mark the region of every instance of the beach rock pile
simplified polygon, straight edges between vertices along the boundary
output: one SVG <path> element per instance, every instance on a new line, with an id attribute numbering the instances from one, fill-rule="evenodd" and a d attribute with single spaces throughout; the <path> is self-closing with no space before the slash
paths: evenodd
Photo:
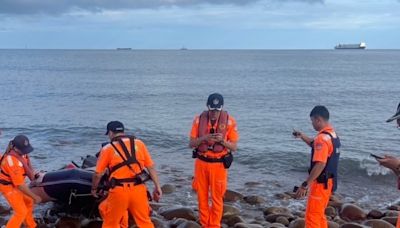
<path id="1" fill-rule="evenodd" d="M 289 206 L 281 206 L 282 205 L 290 205 L 290 202 L 295 202 L 297 205 L 305 203 L 304 201 L 295 201 L 293 193 L 289 192 L 279 193 L 275 194 L 275 199 L 268 199 L 262 196 L 253 194 L 249 195 L 244 195 L 237 191 L 227 190 L 225 195 L 223 211 L 222 224 L 222 228 L 282 228 L 286 227 L 291 228 L 305 228 L 305 205 L 299 209 L 294 209 Z M 393 228 L 395 227 L 400 209 L 400 205 L 393 205 L 384 209 L 375 209 L 367 211 L 355 203 L 346 201 L 341 195 L 337 194 L 332 196 L 325 211 L 325 215 L 328 221 L 328 228 L 364 228 L 368 227 L 379 228 Z M 153 202 L 149 203 L 153 212 L 152 221 L 156 228 L 201 228 L 199 220 L 199 213 L 196 205 L 187 206 L 177 205 L 167 200 L 159 203 Z M 40 218 L 38 227 L 77 228 L 92 228 L 101 227 L 101 220 L 98 218 L 93 219 L 81 218 L 83 216 L 65 216 L 53 218 Z M 176 194 L 180 194 L 181 188 L 171 184 L 167 184 L 162 187 L 165 194 L 164 197 L 176 197 Z M 0 225 L 4 225 L 10 213 L 10 209 L 0 205 Z M 245 188 L 262 188 L 263 186 L 256 182 L 247 182 Z M 278 202 L 283 202 L 279 207 L 274 205 L 269 202 Z M 130 221 L 130 228 L 136 227 L 133 220 Z"/>

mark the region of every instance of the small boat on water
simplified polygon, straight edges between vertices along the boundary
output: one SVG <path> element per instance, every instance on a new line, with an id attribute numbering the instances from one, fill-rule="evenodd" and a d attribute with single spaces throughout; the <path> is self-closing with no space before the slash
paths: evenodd
<path id="1" fill-rule="evenodd" d="M 40 196 L 43 203 L 48 202 L 54 202 L 67 208 L 70 210 L 78 211 L 83 214 L 92 213 L 97 211 L 97 206 L 99 203 L 98 199 L 94 198 L 91 193 L 92 178 L 97 159 L 95 156 L 88 155 L 83 161 L 81 166 L 77 166 L 75 163 L 70 164 L 59 170 L 42 173 L 39 176 L 35 181 L 31 182 L 30 187 L 31 191 Z M 103 188 L 105 182 L 101 182 L 99 188 Z"/>

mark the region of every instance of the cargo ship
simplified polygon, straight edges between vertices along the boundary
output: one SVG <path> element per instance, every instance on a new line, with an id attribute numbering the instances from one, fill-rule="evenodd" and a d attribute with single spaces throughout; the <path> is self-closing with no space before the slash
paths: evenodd
<path id="1" fill-rule="evenodd" d="M 116 50 L 121 51 L 128 51 L 133 49 L 131 48 L 116 48 Z"/>
<path id="2" fill-rule="evenodd" d="M 366 47 L 366 43 L 362 42 L 358 44 L 339 44 L 335 46 L 335 49 L 365 49 Z"/>

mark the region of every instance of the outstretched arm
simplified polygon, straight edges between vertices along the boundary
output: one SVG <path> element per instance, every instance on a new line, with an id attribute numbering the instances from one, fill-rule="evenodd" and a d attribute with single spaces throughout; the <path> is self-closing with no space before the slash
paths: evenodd
<path id="1" fill-rule="evenodd" d="M 313 139 L 309 137 L 302 132 L 295 130 L 293 130 L 293 135 L 295 138 L 299 138 L 303 141 L 309 146 L 311 146 L 311 145 L 313 141 Z"/>
<path id="2" fill-rule="evenodd" d="M 153 193 L 153 197 L 156 202 L 158 202 L 162 196 L 162 192 L 158 177 L 157 172 L 154 167 L 154 166 L 150 167 L 147 167 L 147 169 L 152 180 L 155 186 Z"/>

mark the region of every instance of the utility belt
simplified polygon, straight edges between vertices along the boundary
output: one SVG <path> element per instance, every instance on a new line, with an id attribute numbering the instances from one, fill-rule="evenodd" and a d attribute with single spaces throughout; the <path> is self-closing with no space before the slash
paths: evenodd
<path id="1" fill-rule="evenodd" d="M 324 184 L 325 189 L 329 188 L 328 187 L 328 183 L 329 179 L 333 179 L 335 177 L 334 174 L 330 173 L 326 174 L 328 173 L 323 173 L 316 179 L 317 183 Z"/>
<path id="2" fill-rule="evenodd" d="M 234 158 L 231 152 L 220 158 L 211 158 L 201 155 L 195 148 L 192 153 L 192 158 L 196 158 L 205 162 L 212 163 L 223 163 L 224 167 L 227 169 L 229 169 L 233 162 Z"/>
<path id="3" fill-rule="evenodd" d="M 134 187 L 135 186 L 138 185 L 143 184 L 148 181 L 151 180 L 151 175 L 150 177 L 149 173 L 144 170 L 142 172 L 138 174 L 133 177 L 129 178 L 116 178 L 112 177 L 108 182 L 106 185 L 109 188 L 107 189 L 112 189 L 119 186 L 123 186 L 124 184 L 128 184 L 132 183 Z"/>
<path id="4" fill-rule="evenodd" d="M 9 181 L 5 181 L 7 180 L 0 179 L 0 184 L 3 185 L 11 185 L 13 184 Z"/>

